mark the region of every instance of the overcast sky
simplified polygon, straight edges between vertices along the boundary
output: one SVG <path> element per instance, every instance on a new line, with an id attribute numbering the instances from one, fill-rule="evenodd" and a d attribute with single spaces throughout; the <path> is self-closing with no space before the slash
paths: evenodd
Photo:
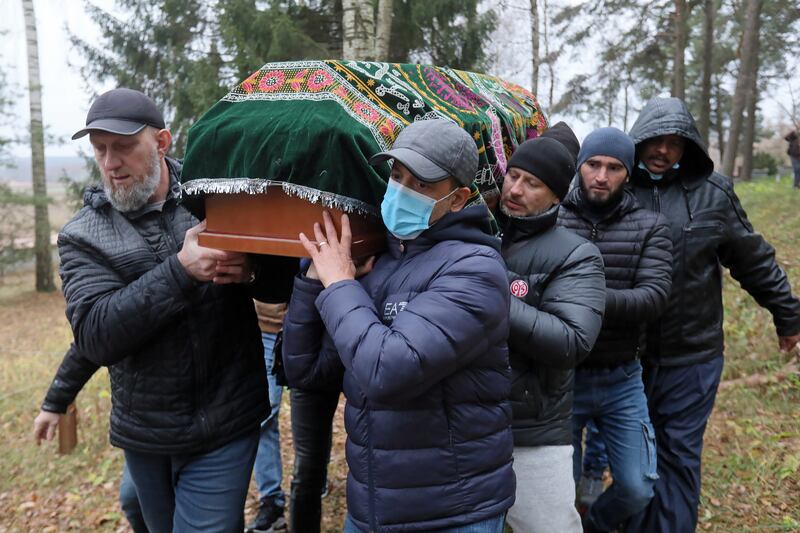
<path id="1" fill-rule="evenodd" d="M 88 148 L 88 140 L 72 141 L 68 138 L 84 124 L 92 92 L 99 93 L 111 88 L 113 84 L 107 86 L 89 85 L 81 76 L 79 70 L 83 58 L 69 44 L 66 28 L 87 39 L 97 38 L 97 29 L 85 13 L 83 0 L 35 0 L 37 18 L 44 119 L 48 134 L 63 140 L 59 145 L 49 144 L 46 150 L 47 155 L 76 155 L 79 147 Z M 6 69 L 17 103 L 12 116 L 15 133 L 24 133 L 28 129 L 27 71 L 23 13 L 20 0 L 0 0 L 0 64 Z M 529 55 L 530 25 L 523 5 L 529 5 L 528 0 L 507 0 L 501 3 L 510 11 L 498 18 L 502 21 L 515 21 L 515 27 L 500 27 L 493 35 L 495 41 L 489 45 L 490 49 L 499 51 L 497 74 L 526 87 L 530 86 L 530 66 Z M 762 101 L 762 107 L 768 119 L 778 118 L 783 114 L 775 101 L 775 96 L 789 103 L 788 97 L 779 93 Z M 567 117 L 547 117 L 552 121 L 566 119 L 573 125 L 580 139 L 593 128 L 604 124 L 582 124 Z M 29 146 L 23 144 L 14 147 L 13 154 L 19 156 L 29 156 Z M 562 83 L 571 75 L 570 65 L 559 65 L 559 72 Z M 92 0 L 95 5 L 108 9 L 113 6 L 114 0 Z M 6 125 L 1 131 L 6 134 L 10 131 Z"/>

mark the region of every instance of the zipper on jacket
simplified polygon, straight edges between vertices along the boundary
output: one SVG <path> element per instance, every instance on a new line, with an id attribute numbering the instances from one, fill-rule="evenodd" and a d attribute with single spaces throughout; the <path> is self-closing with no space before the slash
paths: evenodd
<path id="1" fill-rule="evenodd" d="M 691 210 L 689 199 L 688 189 L 683 183 L 682 185 L 682 190 L 686 208 L 687 209 L 688 217 L 690 222 L 693 221 L 693 214 Z"/>
<path id="2" fill-rule="evenodd" d="M 596 224 L 592 224 L 592 230 L 591 228 L 590 238 L 592 242 L 595 242 L 597 238 L 598 234 L 597 226 Z"/>
<path id="3" fill-rule="evenodd" d="M 661 212 L 661 206 L 660 197 L 657 185 L 653 185 L 652 197 L 653 211 L 657 212 Z"/>

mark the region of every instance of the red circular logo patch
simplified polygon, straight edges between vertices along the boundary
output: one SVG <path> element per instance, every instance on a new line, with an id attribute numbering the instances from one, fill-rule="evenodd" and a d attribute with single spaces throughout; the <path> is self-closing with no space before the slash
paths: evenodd
<path id="1" fill-rule="evenodd" d="M 529 289 L 527 283 L 522 280 L 516 280 L 511 283 L 510 287 L 510 291 L 513 296 L 520 298 L 524 297 L 528 293 Z"/>

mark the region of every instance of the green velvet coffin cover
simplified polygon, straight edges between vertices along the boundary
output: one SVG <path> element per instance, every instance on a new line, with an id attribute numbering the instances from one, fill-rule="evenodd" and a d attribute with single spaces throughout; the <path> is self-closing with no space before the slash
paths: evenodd
<path id="1" fill-rule="evenodd" d="M 422 65 L 328 60 L 268 63 L 236 86 L 190 128 L 182 175 L 184 203 L 196 214 L 203 216 L 202 199 L 205 193 L 261 193 L 278 182 L 287 193 L 348 212 L 377 214 L 389 174 L 389 163 L 373 168 L 367 162 L 373 154 L 390 148 L 398 133 L 412 121 L 439 118 L 451 119 L 473 135 L 479 151 L 479 168 L 473 187 L 473 201 L 493 200 L 499 193 L 496 179 L 505 174 L 508 158 L 519 143 L 538 134 L 547 126 L 534 95 L 521 87 L 489 75 Z"/>

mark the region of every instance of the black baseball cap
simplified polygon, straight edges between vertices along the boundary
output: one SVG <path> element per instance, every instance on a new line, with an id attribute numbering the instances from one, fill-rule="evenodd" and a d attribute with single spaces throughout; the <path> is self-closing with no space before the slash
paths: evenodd
<path id="1" fill-rule="evenodd" d="M 145 127 L 150 126 L 160 129 L 165 129 L 165 122 L 162 114 L 154 102 L 142 92 L 126 88 L 117 88 L 100 95 L 92 104 L 87 115 L 85 127 L 72 136 L 73 140 L 80 138 L 94 130 L 98 130 L 121 135 L 135 135 Z"/>

